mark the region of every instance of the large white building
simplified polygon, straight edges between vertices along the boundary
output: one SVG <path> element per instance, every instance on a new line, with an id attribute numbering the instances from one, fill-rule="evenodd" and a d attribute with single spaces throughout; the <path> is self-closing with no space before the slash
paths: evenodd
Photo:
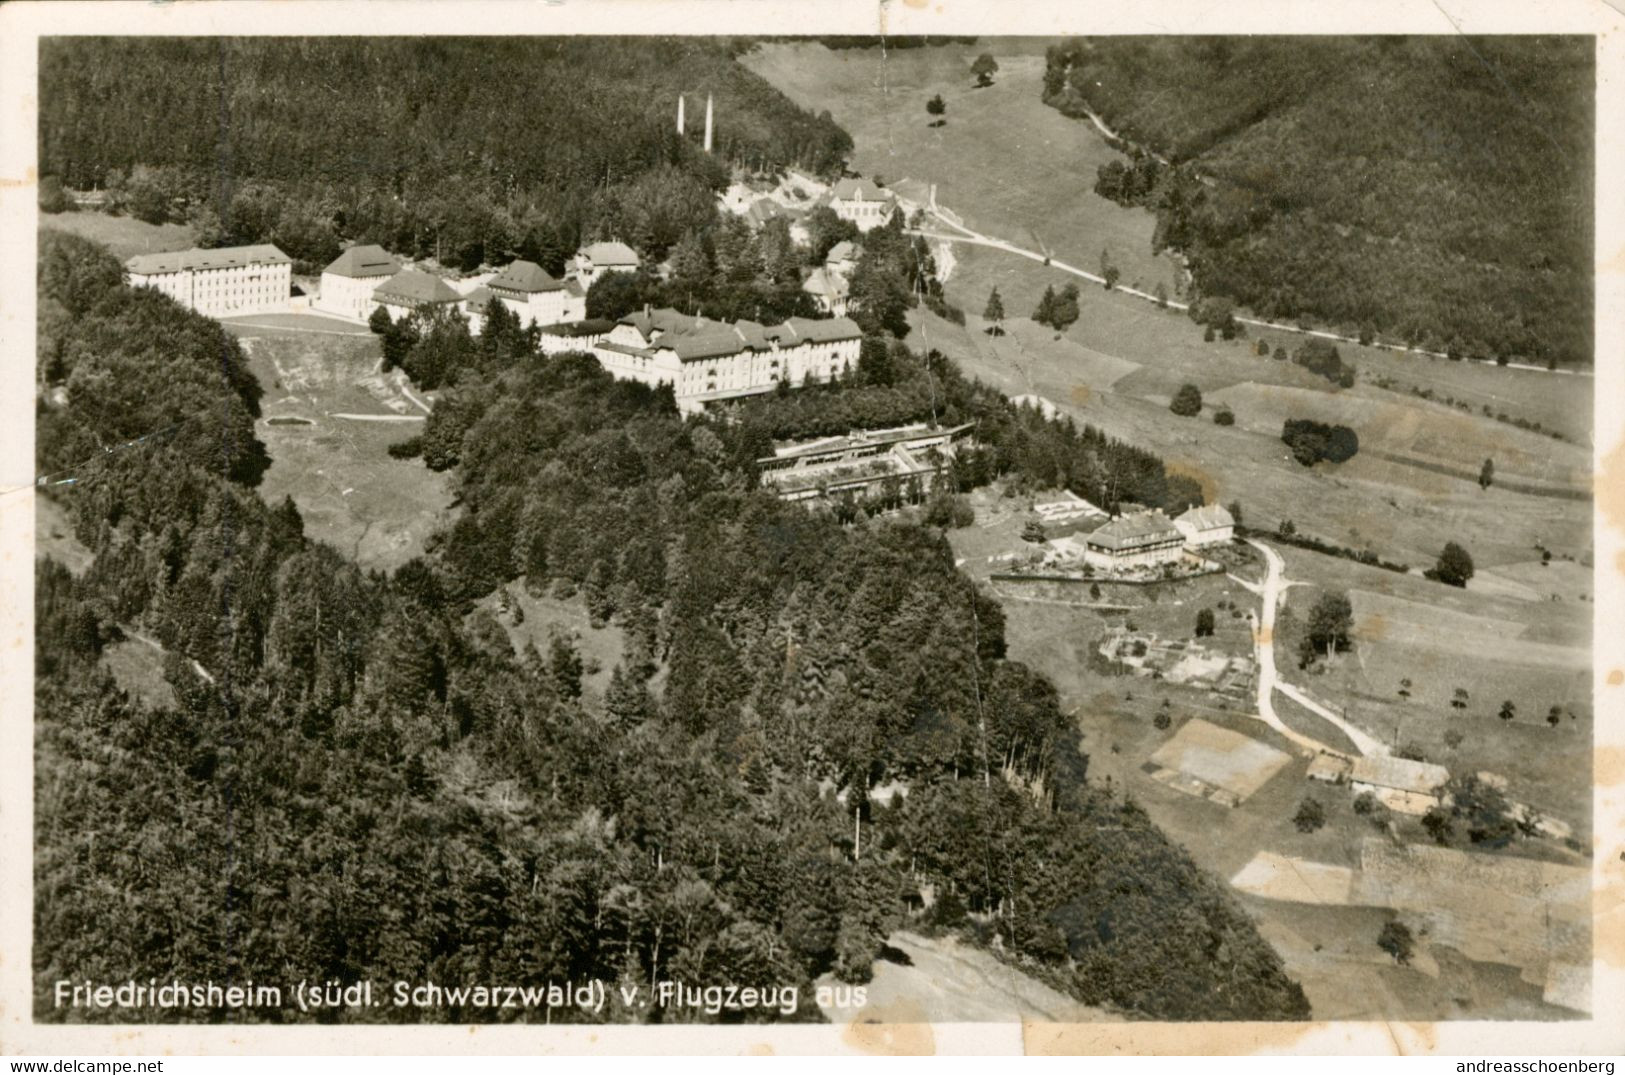
<path id="1" fill-rule="evenodd" d="M 712 403 L 769 392 L 785 381 L 796 387 L 808 382 L 826 382 L 856 363 L 862 338 L 861 329 L 849 319 L 816 320 L 792 317 L 781 325 L 768 327 L 752 321 L 724 322 L 689 316 L 672 309 L 646 310 L 623 317 L 592 350 L 604 368 L 618 378 L 641 381 L 652 386 L 672 384 L 680 410 L 690 414 Z"/>
<path id="2" fill-rule="evenodd" d="M 611 272 L 636 272 L 639 267 L 638 254 L 622 242 L 610 241 L 592 243 L 578 251 L 574 257 L 572 267 L 574 276 L 580 283 L 583 292 L 604 275 Z"/>
<path id="3" fill-rule="evenodd" d="M 866 231 L 886 223 L 897 203 L 891 192 L 866 179 L 844 178 L 835 183 L 830 193 L 828 204 L 841 219 L 850 221 L 856 225 L 860 231 Z"/>
<path id="4" fill-rule="evenodd" d="M 505 267 L 464 299 L 464 307 L 471 315 L 479 316 L 491 298 L 500 299 L 506 307 L 518 315 L 522 326 L 555 324 L 583 320 L 586 315 L 585 287 L 575 279 L 559 280 L 535 263 L 527 260 L 516 260 Z"/>
<path id="5" fill-rule="evenodd" d="M 359 320 L 368 319 L 378 304 L 374 299 L 375 288 L 401 271 L 401 262 L 379 246 L 369 244 L 350 247 L 324 269 L 321 278 L 319 294 L 312 304 L 314 309 L 337 316 Z"/>
<path id="6" fill-rule="evenodd" d="M 125 262 L 126 276 L 130 286 L 153 287 L 195 311 L 215 318 L 287 310 L 291 293 L 291 259 L 273 244 L 136 255 Z"/>
<path id="7" fill-rule="evenodd" d="M 440 277 L 416 269 L 406 268 L 378 284 L 372 292 L 373 306 L 367 311 L 370 318 L 372 308 L 383 306 L 393 320 L 398 320 L 416 311 L 438 306 L 454 307 L 464 299 Z"/>
<path id="8" fill-rule="evenodd" d="M 888 429 L 856 431 L 846 435 L 778 447 L 773 455 L 756 460 L 762 482 L 773 489 L 781 499 L 793 501 L 824 499 L 849 494 L 863 496 L 892 482 L 899 493 L 906 493 L 911 483 L 919 495 L 927 494 L 955 457 L 959 441 L 969 438 L 973 422 L 950 427 L 919 424 Z"/>
<path id="9" fill-rule="evenodd" d="M 1192 508 L 1174 518 L 1173 522 L 1184 537 L 1187 547 L 1196 548 L 1233 541 L 1235 520 L 1230 512 L 1221 505 L 1215 504 Z"/>
<path id="10" fill-rule="evenodd" d="M 1116 517 L 1086 536 L 1086 562 L 1109 569 L 1137 567 L 1152 567 L 1179 562 L 1183 557 L 1184 535 L 1159 509 Z"/>

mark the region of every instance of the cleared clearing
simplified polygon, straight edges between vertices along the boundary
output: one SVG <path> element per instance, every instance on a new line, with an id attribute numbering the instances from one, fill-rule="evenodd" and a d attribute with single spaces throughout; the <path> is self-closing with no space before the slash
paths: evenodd
<path id="1" fill-rule="evenodd" d="M 114 216 L 97 212 L 69 212 L 40 216 L 40 226 L 67 232 L 103 244 L 121 261 L 137 254 L 166 252 L 187 249 L 195 245 L 196 233 L 190 225 L 180 224 L 152 225 L 128 216 Z"/>

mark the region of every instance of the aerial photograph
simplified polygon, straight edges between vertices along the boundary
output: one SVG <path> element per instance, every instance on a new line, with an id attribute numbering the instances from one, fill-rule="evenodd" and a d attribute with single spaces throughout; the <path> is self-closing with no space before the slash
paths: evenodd
<path id="1" fill-rule="evenodd" d="M 38 51 L 31 1021 L 40 1024 L 745 1024 L 1591 1021 L 1593 1005 L 1593 451 L 1597 38 L 1572 35 L 1168 36 L 43 36 Z"/>

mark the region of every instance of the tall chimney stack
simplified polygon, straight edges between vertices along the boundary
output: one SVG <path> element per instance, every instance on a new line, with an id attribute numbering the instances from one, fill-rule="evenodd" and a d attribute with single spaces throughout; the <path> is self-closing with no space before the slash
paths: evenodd
<path id="1" fill-rule="evenodd" d="M 678 103 L 676 126 L 676 132 L 680 138 L 685 132 L 685 98 L 680 93 Z"/>
<path id="2" fill-rule="evenodd" d="M 711 153 L 713 145 L 713 104 L 712 95 L 708 93 L 706 109 L 706 115 L 704 139 L 704 152 Z"/>

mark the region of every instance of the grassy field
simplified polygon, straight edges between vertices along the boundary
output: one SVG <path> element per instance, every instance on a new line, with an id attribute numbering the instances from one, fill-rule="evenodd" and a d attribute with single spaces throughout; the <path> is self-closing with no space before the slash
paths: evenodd
<path id="1" fill-rule="evenodd" d="M 122 261 L 137 254 L 170 252 L 189 248 L 195 244 L 195 233 L 190 225 L 180 224 L 151 225 L 129 216 L 113 216 L 96 212 L 68 212 L 40 216 L 41 226 L 71 233 L 105 245 L 113 255 Z"/>
<path id="2" fill-rule="evenodd" d="M 35 557 L 55 559 L 75 575 L 82 575 L 94 559 L 94 554 L 74 536 L 71 520 L 63 506 L 48 497 L 36 495 L 34 499 L 35 523 Z"/>
<path id="3" fill-rule="evenodd" d="M 1122 283 L 1152 290 L 1160 281 L 1172 294 L 1179 269 L 1173 258 L 1150 256 L 1153 217 L 1147 212 L 1127 212 L 1092 192 L 1098 165 L 1121 156 L 1096 135 L 1040 102 L 1046 40 L 991 38 L 974 45 L 947 45 L 882 53 L 877 49 L 830 50 L 817 43 L 763 43 L 740 60 L 799 104 L 816 112 L 826 109 L 852 136 L 856 147 L 850 161 L 852 169 L 888 182 L 909 178 L 938 184 L 938 202 L 960 213 L 969 227 L 1035 249 L 1045 249 L 1059 259 L 1094 271 L 1104 249 L 1121 272 Z M 977 90 L 968 69 L 977 55 L 989 49 L 1001 65 L 994 86 Z M 932 129 L 924 103 L 936 93 L 944 98 L 946 125 Z M 1023 305 L 1006 305 L 1012 312 L 1029 310 L 1036 294 Z M 981 290 L 974 307 L 979 313 L 988 291 Z"/>
<path id="4" fill-rule="evenodd" d="M 1583 562 L 1590 554 L 1590 506 L 1588 502 L 1527 495 L 1494 485 L 1483 491 L 1473 479 L 1485 452 L 1496 451 L 1499 473 L 1511 480 L 1521 464 L 1527 480 L 1551 479 L 1584 464 L 1581 449 L 1366 386 L 1335 393 L 1316 388 L 1316 379 L 1295 365 L 1252 356 L 1245 342 L 1203 344 L 1186 319 L 1095 290 L 1085 292 L 1083 326 L 1099 302 L 1128 319 L 1116 345 L 1098 325 L 1069 332 L 1062 339 L 1016 324 L 1008 337 L 994 339 L 979 331 L 977 317 L 965 329 L 918 311 L 911 343 L 934 347 L 953 357 L 965 371 L 1012 395 L 1039 394 L 1070 414 L 1132 444 L 1156 450 L 1174 470 L 1196 477 L 1210 500 L 1242 502 L 1248 525 L 1270 528 L 1290 518 L 1301 531 L 1341 545 L 1372 548 L 1386 558 L 1420 567 L 1431 566 L 1445 540 L 1458 540 L 1485 568 L 1527 562 L 1540 544 Z M 1270 402 L 1270 388 L 1248 388 L 1261 400 L 1257 414 L 1238 403 L 1238 425 L 1223 428 L 1211 422 L 1212 406 L 1195 418 L 1178 418 L 1165 404 L 1178 382 L 1192 381 L 1217 400 L 1251 380 L 1304 402 L 1304 410 L 1329 417 L 1363 408 L 1382 419 L 1374 443 L 1348 463 L 1305 468 L 1291 460 L 1279 438 L 1280 401 Z M 1385 446 L 1423 458 L 1427 452 L 1461 471 L 1459 478 L 1375 456 Z M 1424 447 L 1405 441 L 1405 429 L 1426 431 Z M 1079 361 L 1073 342 L 1104 358 Z M 1113 357 L 1139 365 L 1126 375 Z M 1452 439 L 1433 427 L 1469 431 Z M 1578 378 L 1541 376 L 1573 386 Z"/>
<path id="5" fill-rule="evenodd" d="M 1284 674 L 1327 704 L 1342 709 L 1350 721 L 1393 747 L 1409 747 L 1455 773 L 1496 772 L 1510 778 L 1512 796 L 1571 824 L 1582 839 L 1590 830 L 1591 788 L 1589 781 L 1593 717 L 1587 604 L 1529 600 L 1457 589 L 1311 553 L 1285 549 L 1288 578 L 1315 578 L 1317 585 L 1289 589 L 1286 605 L 1300 621 L 1324 589 L 1349 593 L 1355 612 L 1352 652 L 1340 655 L 1328 670 L 1301 673 L 1289 652 L 1277 654 Z M 1513 701 L 1517 714 L 1510 722 L 1498 718 L 1502 701 Z M 1465 709 L 1451 704 L 1457 687 L 1470 693 Z M 1545 718 L 1553 704 L 1561 708 L 1558 726 L 1549 726 Z M 1455 747 L 1445 738 L 1452 732 L 1461 736 Z"/>
<path id="6" fill-rule="evenodd" d="M 333 545 L 365 567 L 391 570 L 422 552 L 425 538 L 447 522 L 452 500 L 449 476 L 426 469 L 420 460 L 398 460 L 387 456 L 387 446 L 422 431 L 422 410 L 410 402 L 392 380 L 378 373 L 377 340 L 307 333 L 269 333 L 245 339 L 252 368 L 265 390 L 264 416 L 256 428 L 274 461 L 258 491 L 270 504 L 292 495 L 310 536 Z M 340 417 L 344 414 L 378 416 L 379 422 Z"/>
<path id="7" fill-rule="evenodd" d="M 522 652 L 527 643 L 532 644 L 546 658 L 553 636 L 563 637 L 573 642 L 583 663 L 583 695 L 590 700 L 601 701 L 615 667 L 623 658 L 626 644 L 619 628 L 614 626 L 594 627 L 580 597 L 562 599 L 551 595 L 535 596 L 528 592 L 521 577 L 507 587 L 510 597 L 523 612 L 517 621 L 512 613 L 500 614 L 498 598 L 494 592 L 480 599 L 475 605 L 493 613 L 507 632 L 516 652 Z"/>

